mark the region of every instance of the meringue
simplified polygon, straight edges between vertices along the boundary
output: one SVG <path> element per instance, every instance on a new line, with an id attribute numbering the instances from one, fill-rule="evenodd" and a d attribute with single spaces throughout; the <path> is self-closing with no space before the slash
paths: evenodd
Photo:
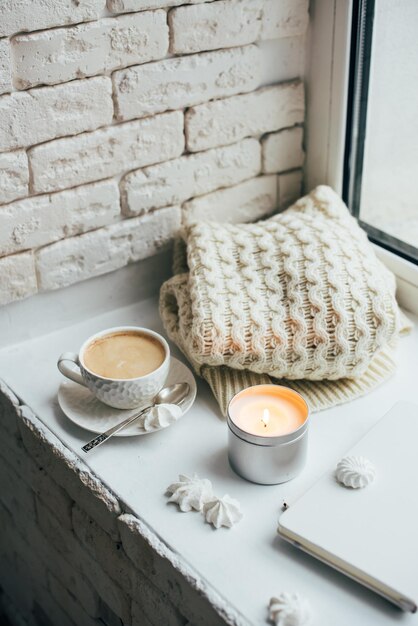
<path id="1" fill-rule="evenodd" d="M 167 493 L 172 495 L 167 502 L 173 502 L 178 504 L 181 511 L 188 512 L 193 509 L 197 511 L 202 511 L 204 505 L 213 498 L 213 490 L 211 482 L 207 479 L 200 479 L 195 473 L 192 478 L 185 475 L 179 475 L 179 481 L 171 484 L 167 489 Z"/>
<path id="2" fill-rule="evenodd" d="M 168 427 L 171 424 L 179 419 L 182 415 L 182 410 L 177 404 L 169 404 L 163 403 L 152 407 L 146 412 L 142 418 L 142 427 L 148 432 Z"/>
<path id="3" fill-rule="evenodd" d="M 217 530 L 222 526 L 230 528 L 236 523 L 241 520 L 243 516 L 239 502 L 228 495 L 225 495 L 221 498 L 214 498 L 204 504 L 203 513 L 207 522 L 212 524 Z"/>
<path id="4" fill-rule="evenodd" d="M 376 470 L 374 466 L 367 458 L 360 456 L 347 456 L 340 460 L 336 468 L 336 476 L 338 481 L 345 486 L 354 489 L 363 488 L 372 483 L 376 476 Z"/>
<path id="5" fill-rule="evenodd" d="M 277 626 L 303 626 L 309 623 L 311 619 L 311 609 L 309 603 L 298 594 L 289 592 L 283 592 L 277 597 L 271 597 L 269 605 L 269 619 Z"/>

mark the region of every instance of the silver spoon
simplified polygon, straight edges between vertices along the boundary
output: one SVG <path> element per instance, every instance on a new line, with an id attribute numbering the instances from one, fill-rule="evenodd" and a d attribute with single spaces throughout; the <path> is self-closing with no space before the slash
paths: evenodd
<path id="1" fill-rule="evenodd" d="M 190 389 L 189 383 L 179 383 L 163 388 L 159 392 L 154 398 L 152 403 L 137 413 L 99 435 L 94 438 L 83 446 L 82 445 L 82 450 L 87 453 L 104 442 L 127 426 L 131 424 L 148 410 L 156 405 L 166 403 L 180 405 L 189 393 Z"/>

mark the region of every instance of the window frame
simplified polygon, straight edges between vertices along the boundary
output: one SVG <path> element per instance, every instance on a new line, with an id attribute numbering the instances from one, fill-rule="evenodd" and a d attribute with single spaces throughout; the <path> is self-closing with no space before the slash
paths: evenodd
<path id="1" fill-rule="evenodd" d="M 343 197 L 343 178 L 346 142 L 347 117 L 350 113 L 347 108 L 348 93 L 350 77 L 351 30 L 353 11 L 357 11 L 357 3 L 353 0 L 310 0 L 310 22 L 306 54 L 306 89 L 307 107 L 306 130 L 306 156 L 304 184 L 306 193 L 318 184 L 329 184 Z M 401 306 L 418 315 L 418 266 L 397 254 L 386 249 L 378 243 L 374 243 L 377 255 L 397 277 L 397 295 Z"/>

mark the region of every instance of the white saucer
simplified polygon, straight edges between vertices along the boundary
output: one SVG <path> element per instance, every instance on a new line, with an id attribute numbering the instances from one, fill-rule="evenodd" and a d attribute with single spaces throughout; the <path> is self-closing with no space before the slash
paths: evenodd
<path id="1" fill-rule="evenodd" d="M 134 409 L 122 410 L 110 407 L 96 399 L 94 395 L 86 388 L 69 380 L 64 380 L 59 387 L 58 400 L 60 407 L 69 420 L 81 427 L 93 433 L 102 433 L 137 412 L 146 405 L 140 405 Z M 171 357 L 169 373 L 165 385 L 169 385 L 180 382 L 188 382 L 190 390 L 188 395 L 182 404 L 182 416 L 190 409 L 194 402 L 196 395 L 196 382 L 190 369 L 176 358 Z M 149 434 L 138 423 L 134 423 L 114 436 L 128 437 Z"/>

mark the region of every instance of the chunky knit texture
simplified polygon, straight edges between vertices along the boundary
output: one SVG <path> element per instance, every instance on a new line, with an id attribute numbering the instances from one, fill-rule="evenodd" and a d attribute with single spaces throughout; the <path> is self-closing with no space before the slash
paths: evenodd
<path id="1" fill-rule="evenodd" d="M 175 269 L 178 273 L 161 288 L 160 312 L 167 332 L 191 361 L 196 371 L 208 380 L 225 413 L 227 398 L 221 399 L 223 389 L 231 386 L 231 391 L 272 378 L 312 395 L 321 389 L 320 398 L 311 401 L 315 408 L 323 408 L 362 394 L 388 376 L 394 366 L 388 351 L 389 343 L 398 335 L 402 325 L 400 312 L 395 299 L 395 281 L 393 275 L 378 260 L 366 236 L 336 193 L 322 185 L 282 213 L 263 222 L 237 225 L 201 222 L 188 225 L 183 232 L 188 254 L 185 259 L 183 246 L 176 246 Z M 318 386 L 307 381 L 324 381 Z"/>

